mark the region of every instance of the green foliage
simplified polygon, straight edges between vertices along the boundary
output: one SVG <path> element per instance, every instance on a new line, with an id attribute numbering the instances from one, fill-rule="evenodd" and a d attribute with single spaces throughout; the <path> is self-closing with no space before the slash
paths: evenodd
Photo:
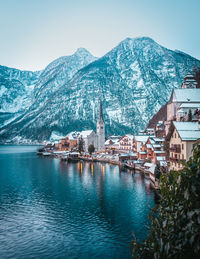
<path id="1" fill-rule="evenodd" d="M 160 165 L 158 162 L 155 168 L 155 173 L 154 171 L 156 179 L 160 179 L 161 173 Z"/>
<path id="2" fill-rule="evenodd" d="M 197 82 L 197 88 L 200 88 L 200 67 L 195 67 L 194 70 L 194 76 Z"/>
<path id="3" fill-rule="evenodd" d="M 82 135 L 79 139 L 78 146 L 78 150 L 81 155 L 81 152 L 85 151 L 84 150 L 84 141 L 82 137 Z"/>
<path id="4" fill-rule="evenodd" d="M 189 257 L 199 258 L 200 250 L 200 146 L 198 143 L 194 149 L 194 155 L 186 164 L 185 168 L 181 171 L 172 171 L 168 174 L 163 174 L 160 179 L 161 191 L 161 200 L 150 213 L 149 218 L 151 222 L 151 231 L 148 237 L 143 243 L 139 243 L 136 239 L 131 242 L 132 257 L 137 258 L 191 258 Z"/>
<path id="5" fill-rule="evenodd" d="M 88 148 L 88 151 L 91 155 L 95 150 L 94 145 L 92 144 L 90 144 Z"/>
<path id="6" fill-rule="evenodd" d="M 192 114 L 191 109 L 189 109 L 188 116 L 188 121 L 192 121 Z"/>

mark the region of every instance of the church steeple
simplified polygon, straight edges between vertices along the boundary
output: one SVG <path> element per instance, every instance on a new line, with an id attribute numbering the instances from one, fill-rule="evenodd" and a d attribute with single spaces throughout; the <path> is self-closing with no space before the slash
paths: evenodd
<path id="1" fill-rule="evenodd" d="M 102 101 L 100 97 L 99 110 L 99 121 L 100 121 L 104 122 L 103 116 L 102 105 Z"/>
<path id="2" fill-rule="evenodd" d="M 98 151 L 102 151 L 105 152 L 105 125 L 103 116 L 102 105 L 102 101 L 100 96 L 99 109 L 99 114 L 97 122 L 97 135 Z"/>

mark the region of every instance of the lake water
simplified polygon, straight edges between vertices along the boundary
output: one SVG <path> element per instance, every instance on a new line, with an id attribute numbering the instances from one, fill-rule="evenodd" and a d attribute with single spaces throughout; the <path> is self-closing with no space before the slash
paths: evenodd
<path id="1" fill-rule="evenodd" d="M 22 259 L 35 258 L 130 258 L 130 251 L 129 247 L 133 231 L 139 239 L 144 239 L 148 233 L 148 220 L 149 206 L 154 207 L 154 192 L 151 188 L 149 180 L 144 179 L 140 173 L 131 174 L 131 171 L 120 172 L 118 166 L 96 163 L 69 163 L 54 159 L 38 157 L 35 152 L 38 147 L 24 146 L 0 146 L 0 258 L 18 258 Z"/>

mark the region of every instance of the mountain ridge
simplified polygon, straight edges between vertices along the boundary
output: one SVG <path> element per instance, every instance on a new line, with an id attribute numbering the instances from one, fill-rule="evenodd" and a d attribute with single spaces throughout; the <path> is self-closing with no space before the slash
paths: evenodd
<path id="1" fill-rule="evenodd" d="M 1 139 L 15 140 L 15 137 L 41 141 L 49 138 L 52 131 L 57 131 L 63 134 L 67 134 L 70 130 L 78 130 L 91 128 L 95 130 L 96 126 L 96 118 L 98 111 L 99 96 L 102 95 L 103 99 L 103 106 L 106 125 L 106 131 L 107 135 L 112 134 L 136 133 L 145 127 L 150 119 L 168 99 L 172 89 L 180 87 L 184 76 L 188 72 L 188 68 L 192 69 L 195 65 L 200 66 L 200 61 L 188 55 L 181 54 L 163 47 L 147 36 L 134 39 L 128 38 L 121 42 L 114 48 L 103 56 L 90 62 L 86 65 L 76 71 L 70 79 L 66 81 L 61 81 L 56 90 L 48 94 L 45 87 L 39 89 L 42 98 L 36 98 L 34 103 L 25 114 L 8 127 L 4 127 L 0 134 Z M 47 80 L 54 80 L 51 76 Z"/>

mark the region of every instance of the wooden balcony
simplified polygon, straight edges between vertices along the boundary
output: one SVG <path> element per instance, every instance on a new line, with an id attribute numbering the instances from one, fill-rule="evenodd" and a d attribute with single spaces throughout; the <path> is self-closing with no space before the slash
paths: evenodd
<path id="1" fill-rule="evenodd" d="M 177 158 L 168 157 L 170 158 L 168 159 L 172 162 L 180 163 L 179 162 L 181 161 Z"/>
<path id="2" fill-rule="evenodd" d="M 169 148 L 169 151 L 172 152 L 177 153 L 181 153 L 181 148 L 179 147 L 172 147 L 174 148 Z"/>

